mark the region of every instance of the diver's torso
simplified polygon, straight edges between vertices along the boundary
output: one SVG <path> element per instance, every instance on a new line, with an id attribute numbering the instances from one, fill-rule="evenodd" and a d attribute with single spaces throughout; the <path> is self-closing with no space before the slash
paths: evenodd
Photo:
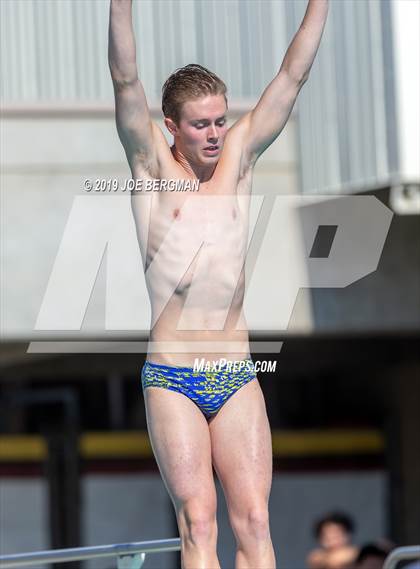
<path id="1" fill-rule="evenodd" d="M 248 241 L 249 204 L 252 175 L 251 168 L 242 177 L 231 174 L 236 169 L 226 161 L 219 162 L 210 181 L 200 184 L 198 191 L 157 191 L 140 193 L 132 197 L 132 206 L 151 304 L 152 317 L 148 360 L 171 365 L 192 365 L 195 356 L 205 357 L 205 345 L 217 351 L 208 355 L 209 360 L 224 357 L 229 360 L 243 359 L 249 354 L 248 331 L 242 308 L 245 286 L 245 272 L 244 267 Z M 160 179 L 172 180 L 189 179 L 177 162 L 168 159 L 159 173 Z M 140 169 L 132 173 L 138 179 L 157 178 Z M 237 351 L 229 352 L 227 342 Z"/>

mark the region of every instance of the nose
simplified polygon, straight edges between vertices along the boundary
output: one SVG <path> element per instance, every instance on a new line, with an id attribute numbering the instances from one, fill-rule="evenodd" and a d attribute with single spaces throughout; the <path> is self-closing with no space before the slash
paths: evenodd
<path id="1" fill-rule="evenodd" d="M 216 143 L 218 139 L 218 133 L 217 129 L 215 125 L 210 125 L 207 134 L 208 141 L 212 143 Z"/>

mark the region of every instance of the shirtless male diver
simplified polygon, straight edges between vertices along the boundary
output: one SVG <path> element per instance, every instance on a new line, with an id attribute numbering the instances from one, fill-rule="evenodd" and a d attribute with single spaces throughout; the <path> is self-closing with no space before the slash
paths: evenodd
<path id="1" fill-rule="evenodd" d="M 174 505 L 181 541 L 181 560 L 183 569 L 220 569 L 217 553 L 216 496 L 213 467 L 221 483 L 226 499 L 230 523 L 236 539 L 236 568 L 271 569 L 275 567 L 275 555 L 270 535 L 268 503 L 272 479 L 272 444 L 264 398 L 250 358 L 249 338 L 243 311 L 245 282 L 244 265 L 248 231 L 248 215 L 253 169 L 258 158 L 284 128 L 300 90 L 307 79 L 320 43 L 328 11 L 328 0 L 309 0 L 304 18 L 286 53 L 278 73 L 265 90 L 255 107 L 228 129 L 226 120 L 227 104 L 225 85 L 217 76 L 199 65 L 189 65 L 174 72 L 163 86 L 162 106 L 165 125 L 175 140 L 171 148 L 158 125 L 151 120 L 144 91 L 137 72 L 131 0 L 110 0 L 109 62 L 115 95 L 117 128 L 134 180 L 199 180 L 199 192 L 154 192 L 152 197 L 132 193 L 131 201 L 152 309 L 152 320 L 147 358 L 142 371 L 142 381 L 150 440 L 163 479 Z M 215 371 L 194 371 L 195 360 L 204 356 L 207 361 L 226 361 Z M 191 246 L 198 234 L 203 243 L 195 252 Z"/>

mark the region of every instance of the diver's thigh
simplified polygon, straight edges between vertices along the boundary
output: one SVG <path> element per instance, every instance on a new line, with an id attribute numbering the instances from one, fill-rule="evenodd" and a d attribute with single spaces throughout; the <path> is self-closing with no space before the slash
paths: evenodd
<path id="1" fill-rule="evenodd" d="M 270 428 L 263 394 L 257 378 L 238 390 L 226 403 L 215 417 L 211 419 L 209 426 L 212 446 L 213 464 L 225 492 L 228 508 L 231 514 L 237 514 L 244 508 L 258 507 L 268 502 L 272 479 L 272 445 Z"/>
<path id="2" fill-rule="evenodd" d="M 211 458 L 211 445 L 208 424 L 206 419 L 195 403 L 182 394 L 161 387 L 145 387 L 144 392 L 148 430 L 154 454 L 163 479 L 174 504 L 177 509 L 191 499 L 207 496 L 209 501 L 215 501 L 215 490 Z"/>

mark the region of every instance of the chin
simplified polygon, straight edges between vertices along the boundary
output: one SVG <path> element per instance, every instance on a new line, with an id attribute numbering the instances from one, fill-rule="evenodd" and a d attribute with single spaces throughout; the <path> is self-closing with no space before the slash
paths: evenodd
<path id="1" fill-rule="evenodd" d="M 220 153 L 214 156 L 203 156 L 202 159 L 203 163 L 206 164 L 213 164 L 218 162 L 220 157 Z"/>

